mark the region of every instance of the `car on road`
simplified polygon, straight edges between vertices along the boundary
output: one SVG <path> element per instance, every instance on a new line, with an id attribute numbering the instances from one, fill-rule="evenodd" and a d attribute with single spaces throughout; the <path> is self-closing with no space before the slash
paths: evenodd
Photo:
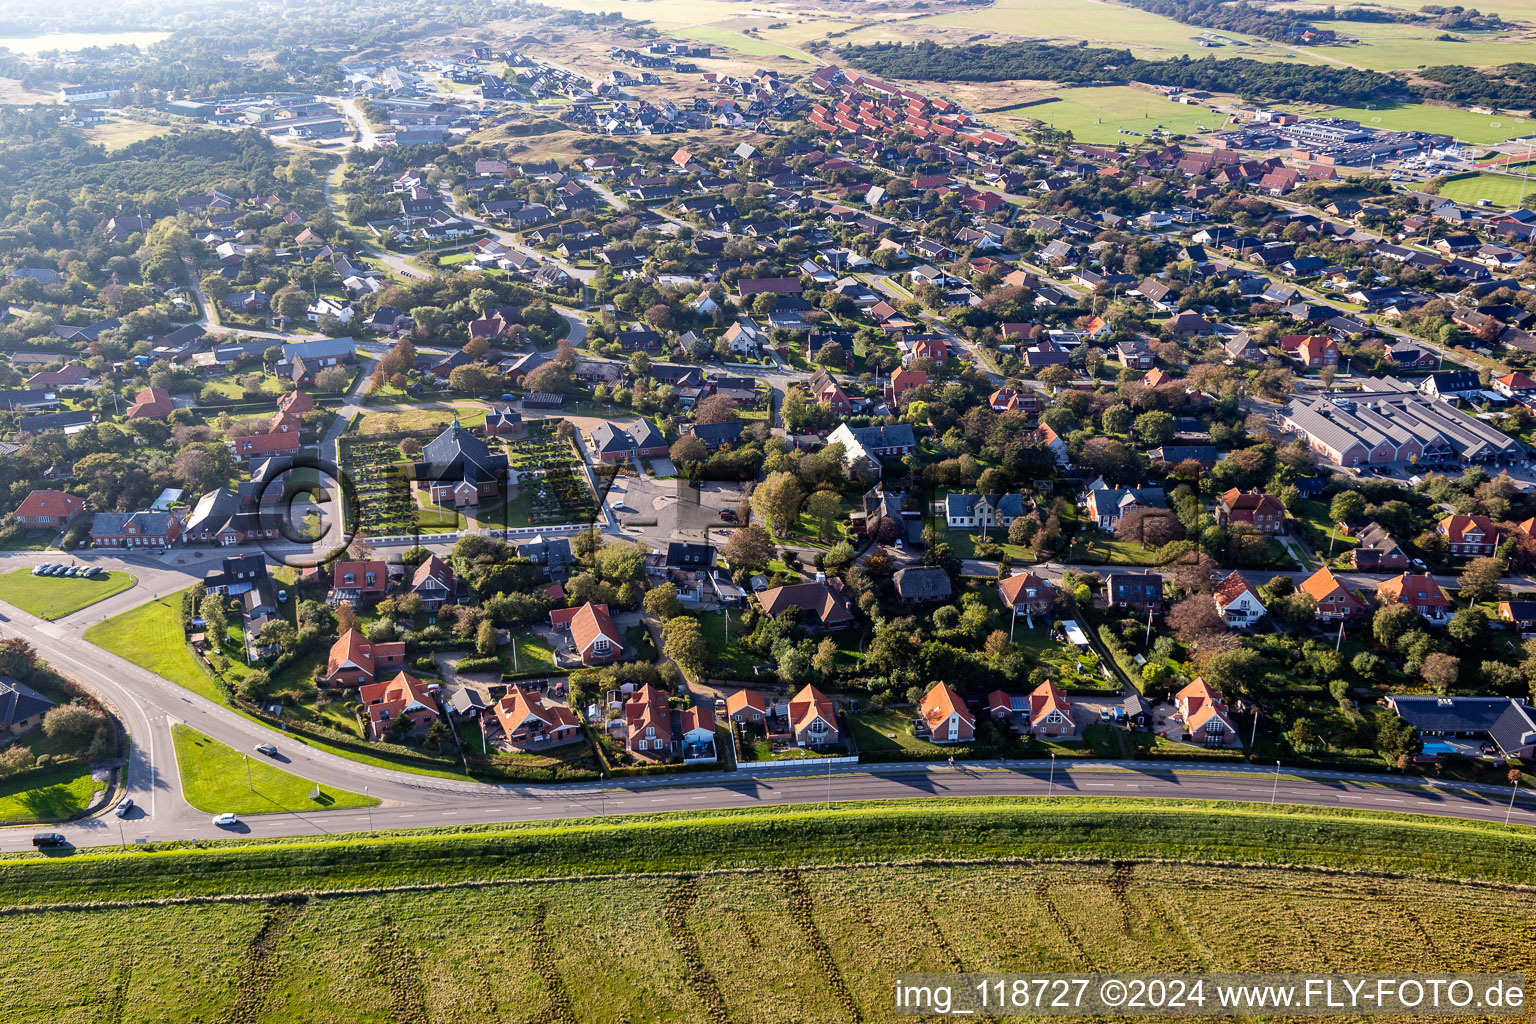
<path id="1" fill-rule="evenodd" d="M 125 798 L 117 807 L 114 812 L 116 817 L 121 818 L 126 818 L 135 807 L 134 801 L 130 798 Z"/>
<path id="2" fill-rule="evenodd" d="M 59 847 L 65 846 L 68 842 L 65 836 L 59 833 L 50 832 L 33 834 L 33 845 L 40 848 Z"/>
<path id="3" fill-rule="evenodd" d="M 236 814 L 230 812 L 226 812 L 217 816 L 213 820 L 213 825 L 220 827 L 230 827 L 238 825 L 240 823 Z"/>
<path id="4" fill-rule="evenodd" d="M 259 753 L 269 757 L 275 757 L 277 754 L 277 748 L 272 744 L 263 742 L 256 745 L 254 749 Z"/>

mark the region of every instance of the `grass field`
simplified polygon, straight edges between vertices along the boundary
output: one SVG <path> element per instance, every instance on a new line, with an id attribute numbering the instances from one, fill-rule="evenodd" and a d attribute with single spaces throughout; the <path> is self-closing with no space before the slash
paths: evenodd
<path id="1" fill-rule="evenodd" d="M 80 813 L 88 806 L 93 795 L 100 786 L 93 777 L 88 767 L 75 764 L 0 782 L 0 826 L 67 819 Z"/>
<path id="2" fill-rule="evenodd" d="M 102 145 L 109 151 L 123 148 L 135 142 L 171 133 L 173 129 L 166 126 L 136 120 L 115 115 L 110 117 L 102 124 L 89 127 L 85 132 L 88 139 Z"/>
<path id="3" fill-rule="evenodd" d="M 211 813 L 259 814 L 308 810 L 329 810 L 378 805 L 377 799 L 350 792 L 322 788 L 319 799 L 311 799 L 309 795 L 316 788 L 313 782 L 277 768 L 265 756 L 252 752 L 239 752 L 181 723 L 172 729 L 178 768 L 185 798 L 195 808 Z"/>
<path id="4" fill-rule="evenodd" d="M 131 573 L 114 571 L 94 579 L 39 577 L 32 576 L 30 569 L 17 569 L 0 576 L 0 599 L 37 617 L 50 620 L 57 619 L 133 587 L 138 581 Z"/>
<path id="5" fill-rule="evenodd" d="M 444 428 L 456 417 L 465 428 L 471 428 L 484 423 L 486 409 L 482 407 L 463 405 L 450 407 L 413 409 L 402 411 L 366 411 L 360 418 L 356 428 L 357 433 L 368 434 L 432 430 Z"/>
<path id="6" fill-rule="evenodd" d="M 1503 883 L 1533 879 L 1530 834 L 1405 819 L 1231 806 L 1137 807 L 1084 801 L 953 803 L 901 810 L 867 804 L 820 812 L 807 808 L 490 828 L 468 834 L 364 837 L 228 845 L 207 849 L 0 861 L 0 902 L 57 905 L 46 913 L 0 915 L 0 955 L 9 977 L 33 979 L 7 990 L 6 1024 L 84 1020 L 419 1021 L 675 1021 L 679 1022 L 894 1021 L 892 978 L 907 971 L 1251 971 L 1448 972 L 1524 970 L 1536 895 Z M 96 901 L 205 893 L 285 893 L 267 900 L 113 907 Z M 1401 870 L 1496 878 L 1474 885 L 1397 875 Z M 1363 868 L 1355 876 L 1306 869 L 1318 861 Z M 575 877 L 610 870 L 634 872 L 618 879 Z"/>
<path id="7" fill-rule="evenodd" d="M 1532 194 L 1536 190 L 1521 177 L 1484 173 L 1479 173 L 1447 180 L 1437 193 L 1458 202 L 1472 204 L 1484 199 L 1499 207 L 1511 208 L 1518 206 L 1523 196 Z"/>
<path id="8" fill-rule="evenodd" d="M 1215 129 L 1224 124 L 1224 118 L 1203 106 L 1176 104 L 1151 91 L 1126 85 L 1060 89 L 1056 100 L 1006 111 L 1003 116 L 1033 119 L 1060 130 L 1070 130 L 1077 141 L 1092 143 L 1134 143 L 1141 141 L 1123 131 L 1135 131 L 1147 136 L 1159 126 L 1176 133 L 1195 133 L 1200 125 Z"/>
<path id="9" fill-rule="evenodd" d="M 1317 116 L 1339 117 L 1357 121 L 1367 127 L 1404 131 L 1414 130 L 1448 134 L 1459 140 L 1486 145 L 1525 135 L 1536 129 L 1536 122 L 1507 115 L 1495 116 L 1425 104 L 1400 104 L 1376 109 L 1349 107 L 1339 107 L 1319 112 Z"/>
<path id="10" fill-rule="evenodd" d="M 187 647 L 181 625 L 181 591 L 160 598 L 91 627 L 84 635 L 87 640 L 213 701 L 222 703 L 224 696 Z"/>

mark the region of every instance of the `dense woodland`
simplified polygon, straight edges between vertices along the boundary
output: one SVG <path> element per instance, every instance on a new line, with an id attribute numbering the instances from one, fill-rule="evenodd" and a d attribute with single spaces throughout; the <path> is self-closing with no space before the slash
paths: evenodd
<path id="1" fill-rule="evenodd" d="M 845 47 L 840 53 L 842 60 L 875 74 L 907 79 L 939 81 L 1001 81 L 1025 79 L 1078 83 L 1135 81 L 1239 94 L 1257 101 L 1305 101 L 1334 103 L 1346 95 L 1356 102 L 1407 98 L 1409 87 L 1390 76 L 1376 72 L 1332 66 L 1275 63 L 1235 57 L 1190 59 L 1186 56 L 1162 61 L 1136 59 L 1129 50 L 1099 47 L 1065 47 L 1025 42 L 944 47 L 928 41 L 911 44 L 880 43 Z"/>

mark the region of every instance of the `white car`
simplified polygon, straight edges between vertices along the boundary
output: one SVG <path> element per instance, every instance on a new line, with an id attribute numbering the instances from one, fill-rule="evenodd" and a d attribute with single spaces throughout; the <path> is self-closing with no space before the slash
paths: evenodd
<path id="1" fill-rule="evenodd" d="M 217 816 L 213 820 L 213 825 L 220 827 L 231 827 L 239 824 L 239 820 L 236 814 L 230 812 L 226 812 Z"/>

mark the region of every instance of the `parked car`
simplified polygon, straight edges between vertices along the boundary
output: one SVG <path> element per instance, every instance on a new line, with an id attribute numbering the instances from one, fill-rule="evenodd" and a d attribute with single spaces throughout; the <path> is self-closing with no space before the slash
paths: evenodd
<path id="1" fill-rule="evenodd" d="M 231 827 L 239 824 L 239 820 L 236 814 L 231 812 L 227 812 L 216 816 L 213 820 L 213 824 L 218 827 Z"/>
<path id="2" fill-rule="evenodd" d="M 49 565 L 45 564 L 34 567 L 31 571 L 31 575 L 36 576 L 41 576 L 48 570 Z"/>
<path id="3" fill-rule="evenodd" d="M 256 745 L 254 749 L 259 753 L 269 757 L 275 757 L 277 753 L 277 748 L 272 744 L 264 742 Z"/>
<path id="4" fill-rule="evenodd" d="M 732 509 L 721 509 L 719 512 L 719 517 L 722 521 L 731 522 L 738 522 L 738 515 L 736 511 Z"/>
<path id="5" fill-rule="evenodd" d="M 125 798 L 117 807 L 114 812 L 117 818 L 126 818 L 135 807 L 134 801 L 130 798 Z"/>
<path id="6" fill-rule="evenodd" d="M 63 834 L 51 832 L 47 833 L 38 833 L 33 835 L 33 845 L 40 848 L 51 847 L 61 847 L 67 845 L 67 839 Z"/>

